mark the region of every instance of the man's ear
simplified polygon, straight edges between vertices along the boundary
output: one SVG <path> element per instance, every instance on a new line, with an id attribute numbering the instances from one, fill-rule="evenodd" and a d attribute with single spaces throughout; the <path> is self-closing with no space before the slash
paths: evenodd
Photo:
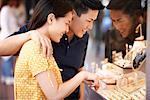
<path id="1" fill-rule="evenodd" d="M 47 20 L 48 24 L 52 24 L 52 22 L 56 20 L 55 15 L 52 13 L 50 13 L 47 18 Z"/>

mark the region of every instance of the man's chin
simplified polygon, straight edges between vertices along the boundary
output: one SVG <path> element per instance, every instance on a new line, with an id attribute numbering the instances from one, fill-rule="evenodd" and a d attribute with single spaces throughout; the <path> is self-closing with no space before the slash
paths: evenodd
<path id="1" fill-rule="evenodd" d="M 54 41 L 55 43 L 59 43 L 60 41 L 60 39 Z"/>
<path id="2" fill-rule="evenodd" d="M 124 38 L 127 38 L 129 36 L 127 35 L 120 35 Z"/>
<path id="3" fill-rule="evenodd" d="M 81 38 L 84 37 L 82 36 L 84 35 L 81 35 L 77 37 Z"/>

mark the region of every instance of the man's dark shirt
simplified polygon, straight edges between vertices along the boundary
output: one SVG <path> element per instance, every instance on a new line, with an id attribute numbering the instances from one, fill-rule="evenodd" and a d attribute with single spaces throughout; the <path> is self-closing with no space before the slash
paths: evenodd
<path id="1" fill-rule="evenodd" d="M 63 80 L 64 81 L 66 81 L 70 79 L 78 73 L 79 68 L 84 66 L 84 62 L 87 48 L 88 40 L 89 36 L 87 32 L 83 37 L 84 38 L 79 38 L 74 35 L 73 39 L 69 42 L 68 43 L 68 39 L 67 35 L 64 34 L 59 43 L 52 42 L 53 50 L 53 54 L 56 61 L 59 67 L 60 68 L 64 70 L 61 73 Z M 66 99 L 71 99 L 75 100 L 78 99 L 79 95 L 79 87 Z M 15 35 L 23 33 L 28 31 L 27 27 L 25 26 L 23 26 L 19 31 L 14 33 L 13 35 Z"/>
<path id="2" fill-rule="evenodd" d="M 109 62 L 112 62 L 112 51 L 121 52 L 122 52 L 123 56 L 123 58 L 126 54 L 126 46 L 125 46 L 126 44 L 130 45 L 134 45 L 133 44 L 135 40 L 135 38 L 139 37 L 141 35 L 138 33 L 128 34 L 130 35 L 126 38 L 123 38 L 117 30 L 113 29 L 111 30 L 110 30 L 106 33 L 104 38 L 105 44 L 105 58 L 108 58 Z M 142 28 L 143 29 L 143 33 L 145 40 L 146 38 L 146 30 L 145 23 Z"/>

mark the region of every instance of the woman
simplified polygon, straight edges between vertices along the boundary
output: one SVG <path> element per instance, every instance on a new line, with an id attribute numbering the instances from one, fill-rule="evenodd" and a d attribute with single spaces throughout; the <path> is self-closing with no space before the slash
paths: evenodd
<path id="1" fill-rule="evenodd" d="M 42 48 L 37 44 L 33 41 L 31 40 L 24 44 L 21 50 L 18 58 L 16 63 L 15 74 L 15 99 L 40 100 L 38 99 L 43 100 L 48 99 L 57 100 L 62 99 L 69 95 L 70 94 L 79 86 L 82 81 L 87 80 L 95 80 L 94 83 L 98 77 L 94 74 L 84 71 L 82 71 L 68 81 L 64 83 L 62 83 L 62 79 L 61 77 L 60 70 L 57 65 L 53 56 L 49 57 L 48 59 L 44 57 L 41 53 Z M 44 35 L 49 38 L 49 41 L 59 42 L 63 34 L 68 32 L 69 28 L 69 25 L 72 19 L 72 9 L 71 7 L 66 1 L 62 0 L 40 0 L 35 8 L 35 10 L 31 19 L 30 24 L 28 25 L 28 29 L 33 30 L 28 32 L 31 33 L 37 32 Z"/>

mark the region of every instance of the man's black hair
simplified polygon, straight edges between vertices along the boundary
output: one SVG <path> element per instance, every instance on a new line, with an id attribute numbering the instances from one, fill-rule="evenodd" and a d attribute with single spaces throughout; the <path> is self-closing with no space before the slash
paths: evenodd
<path id="1" fill-rule="evenodd" d="M 104 7 L 101 2 L 100 0 L 68 0 L 68 1 L 72 6 L 73 8 L 76 12 L 78 16 L 82 16 L 80 15 L 83 14 L 87 13 L 89 9 L 94 10 L 100 10 L 104 9 Z"/>

